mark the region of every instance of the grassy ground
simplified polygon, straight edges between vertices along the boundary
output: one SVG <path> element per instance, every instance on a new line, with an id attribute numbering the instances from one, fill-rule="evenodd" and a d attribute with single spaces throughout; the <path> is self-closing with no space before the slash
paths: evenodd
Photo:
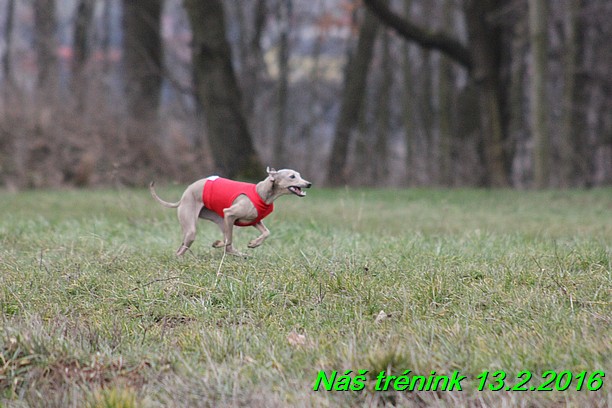
<path id="1" fill-rule="evenodd" d="M 306 198 L 282 197 L 266 223 L 273 235 L 246 260 L 229 257 L 209 246 L 220 235 L 214 225 L 202 221 L 192 251 L 180 260 L 173 255 L 181 240 L 175 212 L 158 206 L 144 190 L 29 192 L 14 194 L 0 192 L 0 406 L 103 406 L 108 407 L 153 406 L 304 406 L 611 406 L 612 190 L 531 192 L 463 190 L 312 190 Z M 463 375 L 462 391 L 376 391 L 378 372 L 400 375 L 408 369 L 411 375 Z M 368 369 L 362 391 L 312 390 L 320 371 L 331 377 L 333 371 L 353 377 Z M 571 381 L 567 391 L 506 391 L 527 377 L 523 369 L 533 374 L 525 387 L 540 387 L 555 374 L 552 389 Z M 257 231 L 243 228 L 234 233 L 241 250 Z M 180 188 L 159 188 L 162 198 L 178 199 Z M 507 374 L 501 391 L 491 391 L 502 376 L 496 370 Z M 485 370 L 491 372 L 482 392 L 477 390 Z M 583 390 L 576 392 L 583 371 Z M 339 378 L 336 389 L 347 383 Z"/>

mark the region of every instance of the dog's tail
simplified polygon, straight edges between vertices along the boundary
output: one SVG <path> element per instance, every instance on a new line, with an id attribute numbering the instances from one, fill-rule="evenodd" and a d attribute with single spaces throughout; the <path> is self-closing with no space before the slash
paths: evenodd
<path id="1" fill-rule="evenodd" d="M 156 193 L 154 187 L 154 181 L 152 181 L 149 186 L 150 191 L 152 196 L 162 205 L 165 207 L 170 208 L 176 208 L 180 205 L 180 200 L 177 202 L 173 203 L 167 202 L 161 199 Z"/>

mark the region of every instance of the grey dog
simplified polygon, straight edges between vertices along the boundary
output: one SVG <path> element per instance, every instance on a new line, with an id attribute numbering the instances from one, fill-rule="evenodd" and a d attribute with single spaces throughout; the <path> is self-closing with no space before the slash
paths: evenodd
<path id="1" fill-rule="evenodd" d="M 255 248 L 261 245 L 270 234 L 261 220 L 273 210 L 273 202 L 282 195 L 293 194 L 299 197 L 303 197 L 307 194 L 303 189 L 310 188 L 312 184 L 308 181 L 303 179 L 299 173 L 290 169 L 277 170 L 267 167 L 268 176 L 264 180 L 256 184 L 237 182 L 214 176 L 201 179 L 189 185 L 178 202 L 172 203 L 163 200 L 156 194 L 153 181 L 150 185 L 150 191 L 153 197 L 162 205 L 169 208 L 177 208 L 179 221 L 182 229 L 183 241 L 176 253 L 179 256 L 184 254 L 195 240 L 197 219 L 202 218 L 214 222 L 220 229 L 224 237 L 223 241 L 218 240 L 213 243 L 213 247 L 218 248 L 225 247 L 227 253 L 239 256 L 245 256 L 232 246 L 233 226 L 253 226 L 260 232 L 259 236 L 249 242 L 248 247 Z"/>

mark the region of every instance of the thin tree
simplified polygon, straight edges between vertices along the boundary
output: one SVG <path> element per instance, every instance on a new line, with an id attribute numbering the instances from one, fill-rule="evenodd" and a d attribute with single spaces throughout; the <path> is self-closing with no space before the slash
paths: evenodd
<path id="1" fill-rule="evenodd" d="M 89 37 L 88 33 L 92 25 L 94 8 L 95 5 L 94 0 L 79 0 L 77 5 L 76 18 L 74 28 L 74 55 L 72 63 L 72 88 L 73 92 L 76 96 L 78 109 L 83 109 L 85 105 L 85 90 L 86 84 L 83 77 L 86 64 L 89 58 L 90 54 Z"/>
<path id="2" fill-rule="evenodd" d="M 576 79 L 578 60 L 578 40 L 579 26 L 577 16 L 580 7 L 579 0 L 567 0 L 564 15 L 565 49 L 563 58 L 564 62 L 564 81 L 563 104 L 563 111 L 559 150 L 560 160 L 560 185 L 563 187 L 569 187 L 575 182 L 574 177 L 576 168 L 574 159 L 576 155 L 575 136 L 576 128 L 574 119 L 575 115 L 576 89 Z"/>
<path id="3" fill-rule="evenodd" d="M 35 47 L 37 58 L 37 66 L 38 70 L 37 79 L 37 87 L 50 96 L 54 94 L 57 90 L 57 84 L 58 72 L 56 52 L 57 47 L 56 30 L 56 9 L 55 0 L 35 0 L 34 5 L 35 41 Z"/>
<path id="4" fill-rule="evenodd" d="M 416 146 L 417 130 L 415 114 L 415 104 L 413 100 L 414 88 L 414 84 L 412 68 L 412 62 L 409 55 L 409 46 L 406 42 L 402 48 L 403 52 L 402 65 L 403 92 L 402 93 L 402 120 L 404 131 L 404 137 L 406 149 L 405 163 L 407 179 L 412 183 L 414 181 L 412 177 L 412 172 L 416 158 Z M 406 0 L 407 5 L 411 0 Z"/>
<path id="5" fill-rule="evenodd" d="M 452 165 L 452 114 L 452 68 L 448 57 L 443 55 L 439 62 L 438 73 L 438 97 L 439 103 L 438 107 L 439 129 L 439 161 L 438 184 L 449 186 L 452 182 L 452 175 L 451 171 Z M 442 25 L 449 27 L 453 27 L 452 14 L 452 3 L 446 0 L 442 6 Z"/>
<path id="6" fill-rule="evenodd" d="M 508 80 L 509 86 L 507 101 L 510 118 L 508 125 L 509 138 L 515 143 L 515 152 L 520 145 L 522 150 L 527 138 L 525 127 L 525 95 L 526 91 L 523 85 L 526 74 L 526 51 L 529 47 L 528 23 L 524 18 L 513 25 L 512 40 L 510 46 L 511 59 L 509 76 Z M 516 187 L 525 187 L 529 182 L 525 164 L 522 160 L 514 169 L 513 180 Z"/>
<path id="7" fill-rule="evenodd" d="M 278 49 L 278 67 L 279 73 L 277 95 L 277 118 L 273 148 L 273 157 L 280 163 L 285 163 L 284 141 L 287 133 L 288 94 L 289 72 L 289 38 L 292 13 L 292 0 L 282 0 L 278 8 L 278 20 L 281 26 Z"/>
<path id="8" fill-rule="evenodd" d="M 390 104 L 393 80 L 391 50 L 390 49 L 390 33 L 384 32 L 382 36 L 382 62 L 381 60 L 382 75 L 379 93 L 378 104 L 376 111 L 376 138 L 374 144 L 373 182 L 375 182 L 388 179 L 389 169 L 389 139 L 388 135 L 390 128 L 390 123 L 391 113 Z"/>
<path id="9" fill-rule="evenodd" d="M 12 67 L 12 58 L 11 53 L 13 34 L 14 18 L 15 0 L 8 0 L 6 7 L 6 18 L 4 26 L 5 49 L 2 58 L 3 80 L 10 84 L 13 80 Z"/>
<path id="10" fill-rule="evenodd" d="M 549 139 L 547 127 L 546 81 L 547 61 L 547 0 L 529 0 L 529 17 L 530 39 L 533 59 L 532 66 L 531 101 L 531 114 L 534 145 L 533 159 L 534 167 L 534 184 L 536 188 L 543 188 L 547 186 L 549 181 L 549 165 L 550 161 L 549 154 Z"/>

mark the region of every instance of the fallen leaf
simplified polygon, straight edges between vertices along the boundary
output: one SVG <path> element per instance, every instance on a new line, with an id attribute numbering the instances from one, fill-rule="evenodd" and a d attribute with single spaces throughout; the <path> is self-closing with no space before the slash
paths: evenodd
<path id="1" fill-rule="evenodd" d="M 309 346 L 313 343 L 303 334 L 300 334 L 294 331 L 292 331 L 287 335 L 287 339 L 290 345 L 295 346 Z"/>
<path id="2" fill-rule="evenodd" d="M 375 319 L 375 323 L 379 323 L 388 318 L 392 316 L 390 315 L 389 315 L 383 310 L 381 310 Z"/>

